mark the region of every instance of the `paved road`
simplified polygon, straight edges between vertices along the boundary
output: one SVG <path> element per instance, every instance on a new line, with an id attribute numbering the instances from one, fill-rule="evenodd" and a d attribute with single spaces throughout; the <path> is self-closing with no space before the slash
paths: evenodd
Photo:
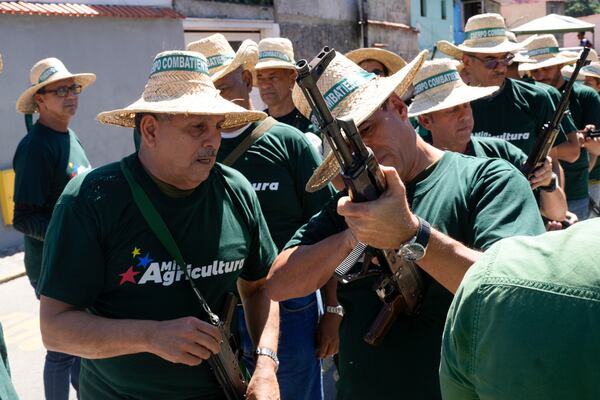
<path id="1" fill-rule="evenodd" d="M 0 321 L 4 329 L 4 333 L 8 351 L 12 379 L 21 400 L 43 400 L 43 383 L 42 376 L 44 359 L 46 351 L 43 346 L 39 329 L 39 321 L 38 316 L 39 304 L 26 277 L 21 277 L 0 285 Z M 0 269 L 3 269 L 6 263 L 4 259 L 0 259 Z M 70 398 L 76 399 L 73 389 Z"/>

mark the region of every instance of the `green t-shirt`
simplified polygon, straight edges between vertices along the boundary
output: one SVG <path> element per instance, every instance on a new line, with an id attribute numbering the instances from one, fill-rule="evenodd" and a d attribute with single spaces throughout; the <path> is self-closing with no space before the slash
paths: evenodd
<path id="1" fill-rule="evenodd" d="M 523 165 L 527 158 L 527 155 L 517 147 L 509 142 L 498 138 L 480 137 L 472 137 L 465 154 L 478 157 L 500 158 L 507 161 L 518 169 Z"/>
<path id="2" fill-rule="evenodd" d="M 447 400 L 488 399 L 500 400 L 593 399 L 600 399 L 600 370 L 597 363 L 600 350 L 600 267 L 597 255 L 600 220 L 593 219 L 576 224 L 566 230 L 551 232 L 535 238 L 517 237 L 501 241 L 488 250 L 467 272 L 449 310 L 443 338 L 440 378 L 443 398 Z"/>
<path id="3" fill-rule="evenodd" d="M 41 294 L 89 311 L 96 315 L 114 319 L 169 320 L 187 316 L 203 317 L 200 305 L 184 275 L 150 229 L 132 199 L 129 187 L 117 162 L 92 171 L 70 182 L 57 204 L 47 234 L 40 285 Z M 276 249 L 271 239 L 256 196 L 247 180 L 238 171 L 216 164 L 205 181 L 186 197 L 174 198 L 163 194 L 145 170 L 134 153 L 125 159 L 135 178 L 146 192 L 166 223 L 188 264 L 187 268 L 213 311 L 220 312 L 225 293 L 235 291 L 238 277 L 252 281 L 265 277 L 276 255 Z M 103 359 L 82 360 L 80 383 L 82 398 L 101 399 L 131 398 L 136 399 L 161 399 L 222 398 L 222 392 L 207 363 L 194 367 L 171 363 L 149 352 Z"/>
<path id="4" fill-rule="evenodd" d="M 0 323 L 0 400 L 19 400 L 11 380 L 10 374 L 10 370 L 6 345 L 4 339 L 2 326 Z"/>
<path id="5" fill-rule="evenodd" d="M 399 316 L 382 342 L 376 348 L 367 344 L 362 339 L 383 305 L 373 290 L 374 278 L 366 278 L 347 284 L 338 286 L 338 298 L 346 311 L 340 327 L 339 371 L 340 377 L 337 387 L 338 399 L 436 399 L 440 397 L 438 372 L 441 340 L 446 313 L 452 299 L 452 294 L 423 272 L 426 291 L 420 314 L 415 317 Z M 428 176 L 420 181 L 407 184 L 407 197 L 414 213 L 428 221 L 433 227 L 470 247 L 484 250 L 501 238 L 520 234 L 529 235 L 542 233 L 544 229 L 535 201 L 524 176 L 503 160 L 476 158 L 447 151 Z M 343 218 L 336 213 L 337 201 L 332 201 L 324 210 L 299 230 L 286 247 L 313 244 L 347 228 Z"/>
<path id="6" fill-rule="evenodd" d="M 473 135 L 483 137 L 497 137 L 509 141 L 527 154 L 531 152 L 537 136 L 542 130 L 543 125 L 551 119 L 555 111 L 555 104 L 553 98 L 549 93 L 552 89 L 543 89 L 538 85 L 506 78 L 503 87 L 494 95 L 471 102 L 474 120 Z M 574 131 L 572 124 L 567 116 L 561 125 L 561 133 L 555 143 L 559 144 L 567 140 L 565 135 Z"/>
<path id="7" fill-rule="evenodd" d="M 588 124 L 593 124 L 600 127 L 600 97 L 594 89 L 579 83 L 574 83 L 570 99 L 569 109 L 577 127 L 580 131 Z M 588 189 L 589 172 L 588 171 L 589 159 L 587 150 L 581 147 L 580 156 L 574 163 L 561 162 L 565 175 L 565 192 L 568 200 L 576 200 L 585 199 L 589 196 Z"/>
<path id="8" fill-rule="evenodd" d="M 244 154 L 239 157 L 231 167 L 241 172 L 251 183 L 258 197 L 266 221 L 277 248 L 281 250 L 298 228 L 308 221 L 312 216 L 319 212 L 335 192 L 330 185 L 319 191 L 310 193 L 305 190 L 306 183 L 320 162 L 320 158 L 304 134 L 288 125 L 278 122 L 248 148 Z M 254 123 L 237 137 L 232 139 L 223 139 L 216 159 L 222 162 L 258 125 Z"/>
<path id="9" fill-rule="evenodd" d="M 91 169 L 91 167 L 84 150 L 76 134 L 70 129 L 66 132 L 59 132 L 49 128 L 37 122 L 18 145 L 13 161 L 13 166 L 15 173 L 14 203 L 40 207 L 46 212 L 49 220 L 55 204 L 69 180 L 81 173 Z M 25 255 L 24 261 L 28 277 L 35 287 L 40 273 L 43 242 L 26 235 L 24 239 Z"/>
<path id="10" fill-rule="evenodd" d="M 302 132 L 306 132 L 319 133 L 319 132 L 309 119 L 308 119 L 295 107 L 291 112 L 283 116 L 279 117 L 273 117 L 279 122 L 286 124 L 295 128 Z M 264 112 L 270 115 L 269 110 L 265 108 Z"/>

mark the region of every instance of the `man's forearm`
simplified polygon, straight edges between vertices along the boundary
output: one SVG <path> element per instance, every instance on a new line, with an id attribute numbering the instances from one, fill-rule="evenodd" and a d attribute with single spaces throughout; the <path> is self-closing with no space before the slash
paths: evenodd
<path id="1" fill-rule="evenodd" d="M 548 219 L 556 221 L 563 221 L 566 216 L 567 207 L 566 198 L 564 191 L 560 187 L 552 192 L 540 191 L 540 210 L 542 215 Z"/>
<path id="2" fill-rule="evenodd" d="M 281 301 L 293 298 L 302 297 L 314 292 L 323 286 L 332 276 L 336 268 L 352 250 L 352 235 L 348 229 L 312 245 L 302 245 L 284 250 L 279 255 L 272 266 L 267 279 L 267 288 L 270 297 L 276 301 Z"/>
<path id="3" fill-rule="evenodd" d="M 53 304 L 58 301 L 41 295 L 40 312 L 40 320 L 42 336 L 44 344 L 49 350 L 62 352 L 90 359 L 96 359 L 113 357 L 149 351 L 149 333 L 156 329 L 156 321 L 128 320 L 119 320 L 100 317 L 75 308 L 56 313 L 53 310 Z"/>
<path id="4" fill-rule="evenodd" d="M 266 347 L 274 351 L 277 351 L 278 340 L 279 336 L 279 304 L 270 299 L 263 284 L 257 289 L 250 292 L 241 289 L 240 293 L 244 309 L 247 327 L 253 343 L 258 347 Z"/>
<path id="5" fill-rule="evenodd" d="M 324 305 L 327 306 L 334 306 L 338 305 L 337 292 L 337 280 L 332 276 L 327 282 L 321 289 L 321 293 Z"/>
<path id="6" fill-rule="evenodd" d="M 434 229 L 432 229 L 430 238 L 425 257 L 418 262 L 418 265 L 434 279 L 447 289 L 454 294 L 458 288 L 467 270 L 475 263 L 482 253 L 467 247 L 461 243 Z"/>
<path id="7" fill-rule="evenodd" d="M 568 141 L 556 146 L 552 149 L 556 151 L 556 157 L 560 160 L 566 161 L 571 163 L 576 162 L 580 155 L 580 146 L 578 141 L 576 138 L 576 132 L 568 135 L 569 139 Z"/>

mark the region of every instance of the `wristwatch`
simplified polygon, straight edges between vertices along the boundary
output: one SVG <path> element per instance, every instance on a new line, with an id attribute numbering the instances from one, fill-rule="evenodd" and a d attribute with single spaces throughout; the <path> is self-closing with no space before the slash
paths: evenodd
<path id="1" fill-rule="evenodd" d="M 419 226 L 414 237 L 401 245 L 398 254 L 403 260 L 414 262 L 421 260 L 425 256 L 430 236 L 431 230 L 430 224 L 423 219 L 417 216 L 419 222 Z"/>
<path id="2" fill-rule="evenodd" d="M 343 306 L 339 305 L 335 306 L 326 306 L 326 312 L 329 313 L 336 314 L 343 318 L 344 314 L 344 310 Z"/>
<path id="3" fill-rule="evenodd" d="M 554 173 L 552 173 L 552 177 L 551 182 L 549 185 L 545 186 L 540 186 L 539 189 L 548 192 L 553 192 L 557 189 L 558 185 L 558 176 Z"/>
<path id="4" fill-rule="evenodd" d="M 272 350 L 268 348 L 264 347 L 257 347 L 256 351 L 255 349 L 255 355 L 257 359 L 259 355 L 260 356 L 265 356 L 271 358 L 275 363 L 275 371 L 276 373 L 279 367 L 279 360 L 276 353 Z"/>

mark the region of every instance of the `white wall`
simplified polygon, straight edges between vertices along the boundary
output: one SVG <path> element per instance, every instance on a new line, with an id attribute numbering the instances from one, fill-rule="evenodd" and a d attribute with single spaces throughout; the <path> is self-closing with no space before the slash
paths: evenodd
<path id="1" fill-rule="evenodd" d="M 0 135 L 0 169 L 12 168 L 12 159 L 18 143 L 25 134 L 23 115 L 15 111 L 16 98 L 29 86 L 29 70 L 36 61 L 51 56 L 60 58 L 72 72 L 92 72 L 97 74 L 97 82 L 81 94 L 78 111 L 70 126 L 81 139 L 92 165 L 96 167 L 119 159 L 133 151 L 132 130 L 102 125 L 95 120 L 95 116 L 100 112 L 125 106 L 136 100 L 141 94 L 151 68 L 152 59 L 159 51 L 184 48 L 182 20 L 168 19 L 81 18 L 38 16 L 0 15 L 0 37 L 11 38 L 0 43 L 0 49 L 4 62 L 4 70 L 0 77 L 0 120 L 2 124 Z M 22 236 L 0 222 L 0 249 L 18 245 Z"/>

